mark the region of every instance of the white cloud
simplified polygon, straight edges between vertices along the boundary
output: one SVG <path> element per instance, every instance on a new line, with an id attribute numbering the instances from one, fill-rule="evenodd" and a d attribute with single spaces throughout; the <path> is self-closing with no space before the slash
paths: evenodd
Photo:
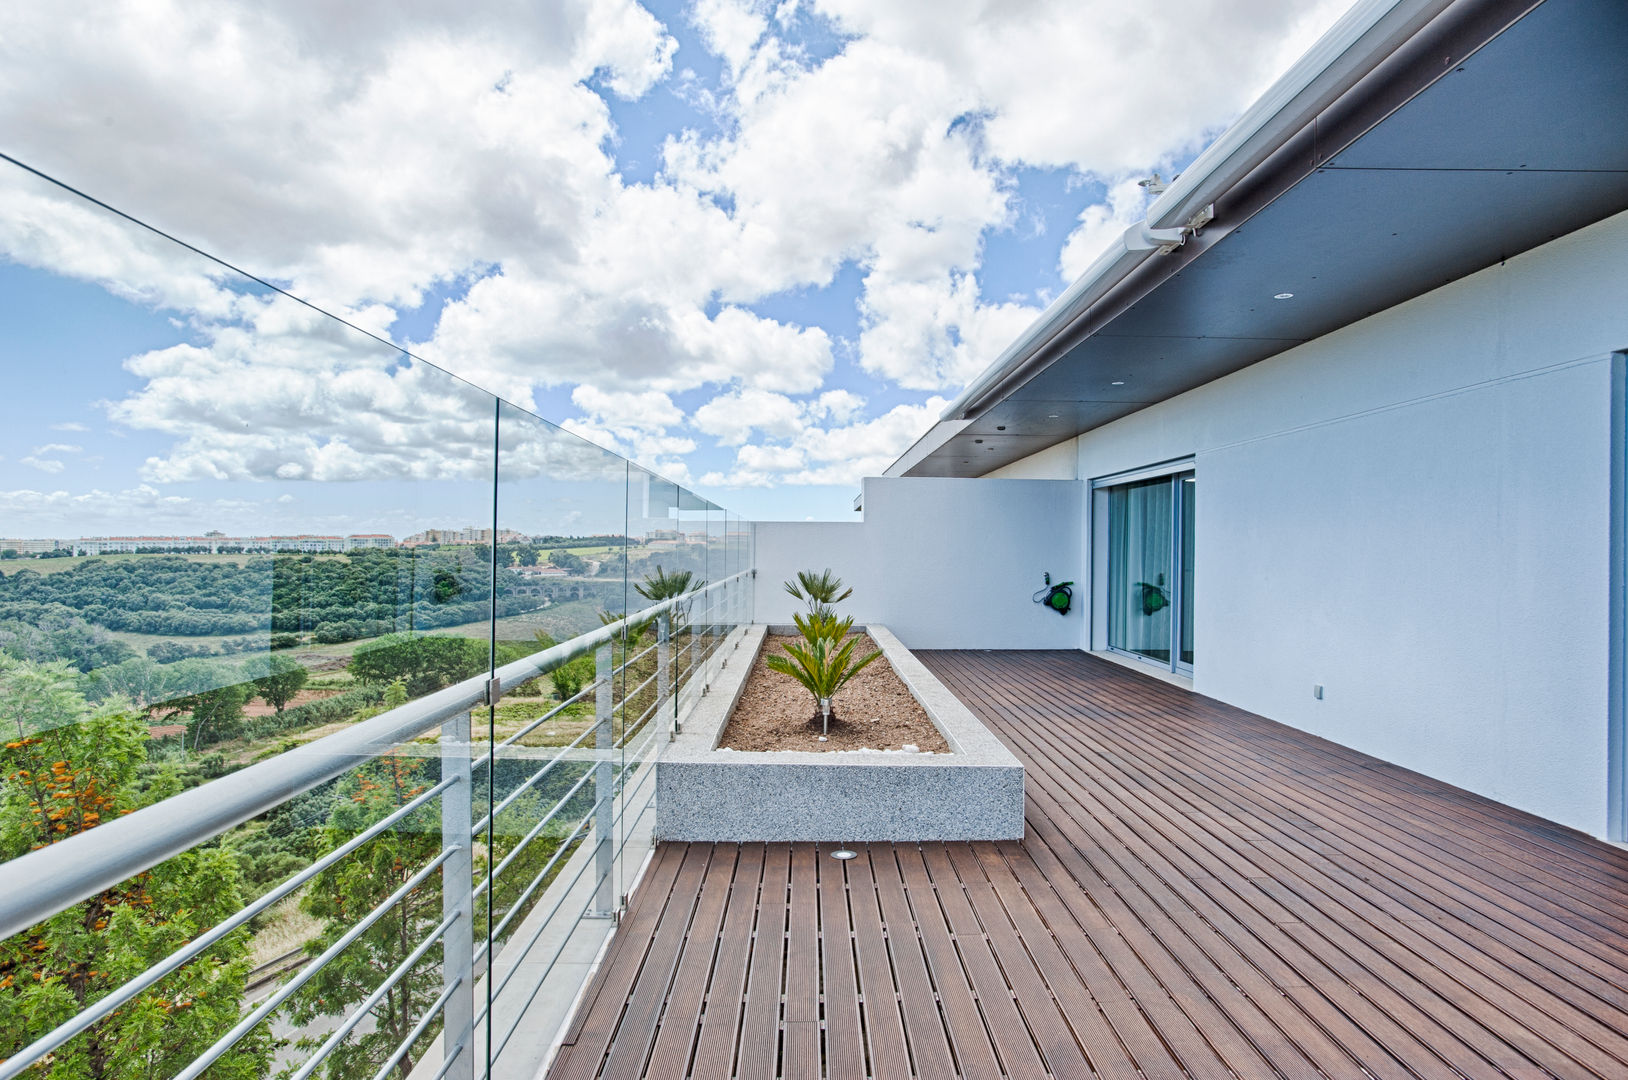
<path id="1" fill-rule="evenodd" d="M 837 483 L 883 466 L 934 418 L 926 402 L 865 420 L 861 396 L 832 382 L 840 358 L 887 385 L 925 394 L 959 386 L 983 368 L 1038 312 L 1037 302 L 986 299 L 977 286 L 989 235 L 1016 227 L 1015 168 L 1041 164 L 1113 181 L 1105 202 L 1085 209 L 1056 258 L 1066 276 L 1083 269 L 1108 234 L 1141 213 L 1128 179 L 1162 165 L 1222 126 L 1343 7 L 1345 0 L 1170 0 L 1152 9 L 1102 0 L 1040 0 L 1003 7 L 976 0 L 698 0 L 689 17 L 726 69 L 716 86 L 672 85 L 675 37 L 635 0 L 486 0 L 450 5 L 156 2 L 91 4 L 68 17 L 49 5 L 18 6 L 0 39 L 0 121 L 11 151 L 381 332 L 438 286 L 473 281 L 414 350 L 526 407 L 536 386 L 575 388 L 568 429 L 684 479 L 700 433 L 735 451 L 729 482 Z M 171 314 L 190 343 L 130 359 L 140 386 L 110 407 L 117 424 L 169 434 L 174 444 L 141 465 L 145 481 L 466 477 L 489 451 L 489 398 L 421 364 L 400 368 L 392 350 L 251 290 L 220 269 L 11 169 L 0 170 L 0 255 L 88 281 Z M 667 140 L 653 181 L 632 184 L 617 173 L 618 138 L 607 97 L 638 100 L 673 89 L 706 106 L 708 123 Z M 748 310 L 761 299 L 826 285 L 848 264 L 861 278 L 856 339 Z M 528 469 L 591 469 L 604 455 L 564 434 L 527 450 Z M 812 17 L 831 20 L 841 40 L 834 55 L 815 63 L 795 39 Z M 704 388 L 714 396 L 687 418 L 673 396 Z M 61 454 L 34 454 L 30 466 L 61 471 Z"/>
<path id="2" fill-rule="evenodd" d="M 20 463 L 49 474 L 61 473 L 66 467 L 66 463 L 61 459 L 61 455 L 82 453 L 82 447 L 75 445 L 53 443 L 34 447 L 31 453 L 19 459 Z"/>
<path id="3" fill-rule="evenodd" d="M 1071 281 L 1079 277 L 1109 245 L 1129 227 L 1144 219 L 1147 202 L 1146 193 L 1134 175 L 1109 183 L 1106 202 L 1089 205 L 1080 213 L 1076 227 L 1070 233 L 1059 256 L 1059 269 L 1064 277 Z"/>
<path id="4" fill-rule="evenodd" d="M 750 443 L 740 446 L 731 469 L 707 474 L 699 482 L 726 487 L 763 487 L 778 484 L 811 485 L 854 485 L 864 476 L 879 475 L 927 429 L 948 402 L 935 395 L 919 405 L 900 405 L 875 418 L 832 427 L 808 426 L 782 443 Z"/>
<path id="5" fill-rule="evenodd" d="M 50 425 L 52 430 L 67 432 L 82 433 L 88 431 L 87 426 L 81 423 L 69 421 Z"/>
<path id="6" fill-rule="evenodd" d="M 746 442 L 753 431 L 760 431 L 772 438 L 790 438 L 801 432 L 806 425 L 805 407 L 781 394 L 752 389 L 747 389 L 720 395 L 696 410 L 693 420 L 696 429 L 713 436 L 723 445 L 740 445 Z"/>
<path id="7" fill-rule="evenodd" d="M 603 391 L 588 385 L 577 386 L 572 395 L 572 401 L 594 421 L 615 428 L 650 431 L 659 431 L 682 422 L 684 414 L 675 407 L 668 395 L 654 391 L 640 393 Z"/>
<path id="8" fill-rule="evenodd" d="M 1206 133 L 1235 116 L 1348 5 L 1348 0 L 1171 0 L 1146 6 L 1111 0 L 1046 0 L 1017 4 L 990 4 L 981 0 L 946 0 L 928 5 L 901 0 L 814 0 L 815 9 L 835 19 L 842 28 L 879 44 L 906 49 L 943 70 L 953 72 L 988 115 L 982 129 L 990 154 L 1003 161 L 1068 167 L 1105 174 L 1147 170 L 1176 150 L 1195 146 Z"/>

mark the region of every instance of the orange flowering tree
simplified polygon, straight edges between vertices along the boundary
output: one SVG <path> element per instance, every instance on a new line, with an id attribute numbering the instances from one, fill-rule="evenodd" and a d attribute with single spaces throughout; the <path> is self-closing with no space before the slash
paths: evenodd
<path id="1" fill-rule="evenodd" d="M 0 943 L 0 1056 L 11 1056 L 241 907 L 237 862 L 227 851 L 213 846 L 184 853 Z M 145 720 L 124 701 L 88 705 L 66 665 L 21 663 L 0 654 L 0 805 L 0 859 L 10 860 L 91 829 L 179 790 L 178 781 L 164 773 L 143 792 L 136 781 L 145 759 Z M 239 931 L 134 999 L 36 1065 L 32 1073 L 58 1080 L 154 1080 L 173 1075 L 232 1026 L 240 1015 L 249 961 L 247 931 Z M 214 1076 L 252 1080 L 268 1073 L 274 1038 L 264 1030 L 252 1034 L 217 1062 Z"/>

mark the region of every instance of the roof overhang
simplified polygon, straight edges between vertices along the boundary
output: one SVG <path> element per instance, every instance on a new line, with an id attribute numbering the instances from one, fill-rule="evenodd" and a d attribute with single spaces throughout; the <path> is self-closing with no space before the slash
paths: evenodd
<path id="1" fill-rule="evenodd" d="M 886 472 L 895 476 L 977 476 L 1252 364 L 1628 208 L 1628 63 L 1628 4 L 1620 0 L 1377 0 L 1359 6 L 1150 208 L 1148 220 L 1129 232 L 945 411 L 945 416 Z"/>

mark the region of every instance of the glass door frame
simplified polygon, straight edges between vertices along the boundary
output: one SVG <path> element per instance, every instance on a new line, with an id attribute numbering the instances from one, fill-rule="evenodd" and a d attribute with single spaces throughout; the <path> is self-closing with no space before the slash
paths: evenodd
<path id="1" fill-rule="evenodd" d="M 1091 564 L 1092 568 L 1090 645 L 1092 650 L 1109 652 L 1150 667 L 1191 678 L 1195 665 L 1182 659 L 1181 650 L 1186 587 L 1184 540 L 1194 526 L 1183 510 L 1180 485 L 1189 475 L 1196 482 L 1196 466 L 1193 458 L 1189 457 L 1092 479 L 1090 483 L 1090 520 L 1087 527 L 1092 540 Z M 1108 643 L 1109 552 L 1110 548 L 1108 500 L 1110 489 L 1134 483 L 1167 478 L 1172 485 L 1171 502 L 1171 611 L 1169 660 L 1161 661 Z M 1196 636 L 1193 652 L 1196 660 Z"/>

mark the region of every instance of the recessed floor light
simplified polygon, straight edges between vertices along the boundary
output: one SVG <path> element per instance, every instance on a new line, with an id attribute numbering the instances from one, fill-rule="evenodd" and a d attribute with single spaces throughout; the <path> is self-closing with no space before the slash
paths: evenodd
<path id="1" fill-rule="evenodd" d="M 1274 295 L 1274 299 L 1283 300 L 1293 298 L 1295 294 L 1291 292 L 1282 292 Z"/>
<path id="2" fill-rule="evenodd" d="M 841 849 L 831 852 L 831 858 L 845 861 L 856 858 L 856 852 L 846 849 Z"/>

